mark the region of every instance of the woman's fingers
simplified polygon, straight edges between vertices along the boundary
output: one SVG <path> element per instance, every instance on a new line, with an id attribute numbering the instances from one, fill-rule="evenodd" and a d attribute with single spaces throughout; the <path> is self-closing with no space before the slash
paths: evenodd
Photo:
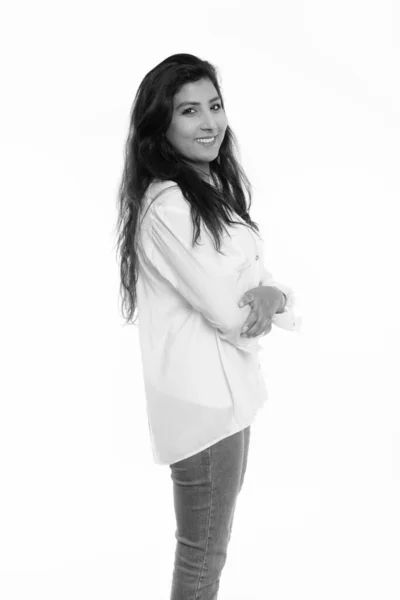
<path id="1" fill-rule="evenodd" d="M 254 334 L 254 336 L 261 335 L 265 335 L 271 331 L 272 325 L 272 321 L 270 320 L 268 320 L 264 327 L 260 328 L 259 332 Z"/>
<path id="2" fill-rule="evenodd" d="M 269 333 L 272 327 L 272 319 L 267 319 L 261 324 L 256 320 L 251 326 L 247 323 L 244 324 L 241 335 L 245 335 L 247 337 L 255 337 L 259 335 Z M 249 327 L 246 331 L 246 324 Z"/>
<path id="3" fill-rule="evenodd" d="M 263 330 L 264 335 L 270 332 L 272 328 L 272 320 L 269 320 L 267 326 L 264 330 L 264 332 Z"/>

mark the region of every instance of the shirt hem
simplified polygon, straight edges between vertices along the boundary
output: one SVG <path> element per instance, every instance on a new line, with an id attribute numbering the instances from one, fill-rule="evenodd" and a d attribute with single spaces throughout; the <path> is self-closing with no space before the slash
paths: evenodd
<path id="1" fill-rule="evenodd" d="M 176 463 L 191 457 L 203 451 L 213 445 L 224 439 L 229 437 L 245 429 L 250 426 L 254 422 L 258 412 L 260 408 L 264 407 L 265 400 L 256 410 L 249 422 L 245 425 L 241 425 L 237 424 L 230 433 L 226 433 L 212 440 L 205 443 L 197 450 L 188 452 L 182 457 L 172 462 L 167 461 L 162 461 L 155 458 L 154 459 L 155 464 L 162 466 L 170 466 Z"/>

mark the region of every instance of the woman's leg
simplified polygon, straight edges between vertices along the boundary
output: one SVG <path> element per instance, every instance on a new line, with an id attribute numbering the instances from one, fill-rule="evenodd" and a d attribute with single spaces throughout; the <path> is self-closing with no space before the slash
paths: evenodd
<path id="1" fill-rule="evenodd" d="M 238 495 L 242 488 L 242 487 L 247 466 L 248 453 L 249 449 L 250 437 L 250 426 L 243 430 L 244 442 L 243 457 L 241 471 L 241 475 L 239 488 Z M 235 506 L 232 512 L 230 525 L 229 532 L 229 541 L 231 537 L 231 534 L 236 505 L 236 500 L 235 502 Z"/>
<path id="2" fill-rule="evenodd" d="M 171 595 L 169 600 L 216 600 L 219 587 L 220 576 L 226 561 L 227 553 L 237 496 L 242 486 L 247 463 L 250 427 L 226 438 L 193 456 L 170 465 L 173 483 L 174 503 L 177 527 L 175 535 L 177 541 Z"/>

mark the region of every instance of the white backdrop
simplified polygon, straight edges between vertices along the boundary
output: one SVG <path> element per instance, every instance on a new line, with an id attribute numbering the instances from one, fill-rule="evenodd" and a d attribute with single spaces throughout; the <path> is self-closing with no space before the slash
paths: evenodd
<path id="1" fill-rule="evenodd" d="M 170 470 L 153 464 L 146 415 L 137 326 L 124 327 L 120 309 L 118 266 L 115 251 L 116 194 L 123 167 L 123 151 L 134 94 L 146 73 L 169 55 L 185 51 L 210 61 L 219 69 L 229 122 L 239 140 L 242 164 L 254 188 L 252 216 L 259 224 L 266 242 L 266 265 L 276 279 L 291 285 L 297 296 L 296 314 L 304 316 L 301 335 L 274 328 L 264 339 L 261 359 L 270 398 L 252 426 L 249 460 L 219 594 L 220 600 L 276 600 L 399 599 L 400 498 L 399 272 L 400 5 L 388 0 L 362 0 L 259 2 L 87 2 L 53 3 L 9 3 L 1 22 L 2 85 L 0 118 L 1 204 L 1 292 L 0 537 L 0 595 L 3 600 L 169 599 L 175 546 L 175 521 Z"/>

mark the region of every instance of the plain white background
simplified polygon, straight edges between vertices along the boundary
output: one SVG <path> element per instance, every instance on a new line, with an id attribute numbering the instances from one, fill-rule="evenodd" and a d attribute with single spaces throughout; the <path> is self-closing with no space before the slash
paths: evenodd
<path id="1" fill-rule="evenodd" d="M 0 595 L 3 600 L 82 600 L 169 599 L 176 539 L 170 470 L 153 464 L 147 423 L 137 326 L 124 327 L 120 309 L 118 264 L 115 251 L 116 196 L 123 165 L 123 151 L 134 94 L 146 73 L 169 55 L 185 51 L 210 61 L 219 69 L 229 122 L 239 140 L 242 164 L 254 188 L 252 218 L 258 222 L 266 242 L 266 265 L 276 279 L 290 285 L 297 293 L 297 314 L 304 316 L 301 335 L 275 328 L 264 339 L 261 360 L 270 398 L 252 428 L 248 468 L 237 508 L 228 557 L 221 581 L 219 600 L 399 599 L 400 459 L 399 312 L 400 4 L 386 0 L 320 2 L 316 0 L 277 2 L 80 2 L 9 3 L 1 23 L 2 85 L 0 118 L 1 272 L 0 559 Z"/>

